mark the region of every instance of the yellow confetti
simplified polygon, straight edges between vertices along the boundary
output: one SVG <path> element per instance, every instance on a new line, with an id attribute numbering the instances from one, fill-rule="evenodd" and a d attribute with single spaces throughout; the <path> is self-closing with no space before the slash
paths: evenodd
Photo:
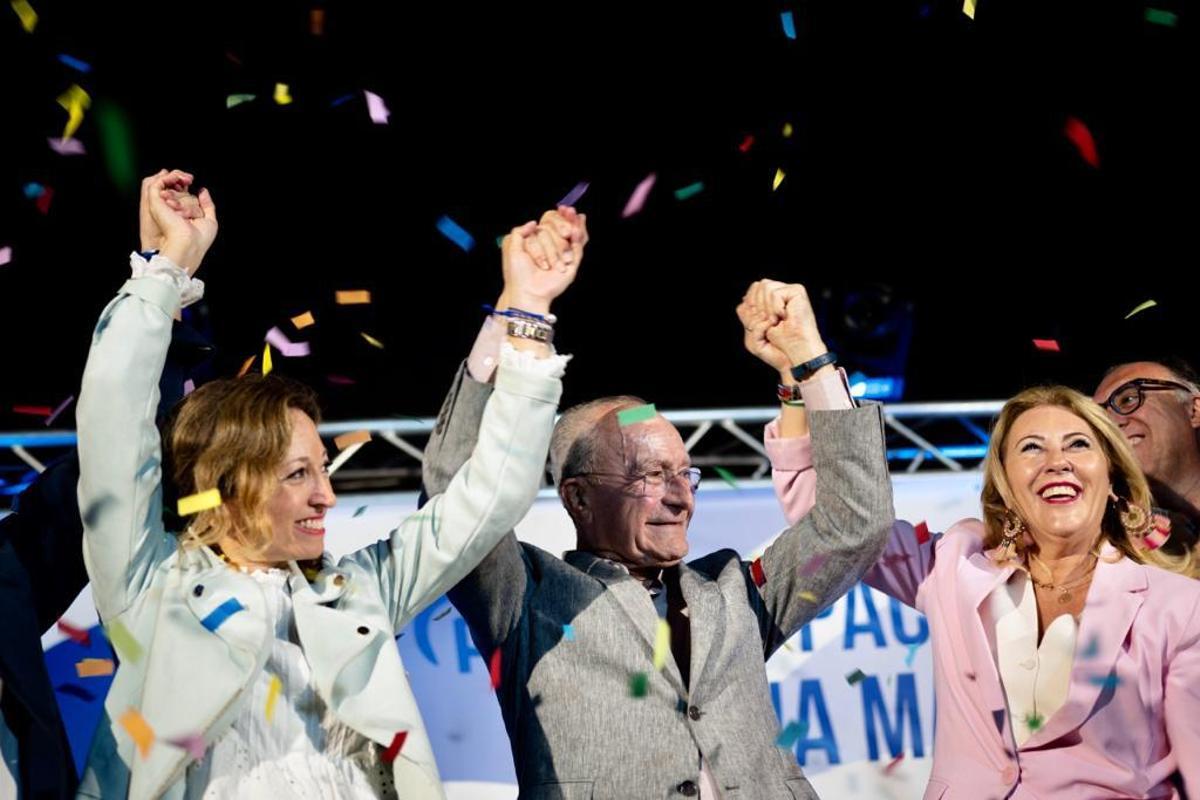
<path id="1" fill-rule="evenodd" d="M 289 93 L 289 88 L 287 84 L 282 83 L 278 83 L 275 85 L 274 96 L 274 101 L 280 105 L 286 105 L 292 103 L 293 100 Z"/>
<path id="2" fill-rule="evenodd" d="M 114 620 L 105 626 L 107 638 L 118 655 L 125 661 L 136 662 L 140 661 L 143 652 L 141 646 L 124 625 L 118 620 Z"/>
<path id="3" fill-rule="evenodd" d="M 779 186 L 783 181 L 785 177 L 785 172 L 781 168 L 777 168 L 777 170 L 773 182 L 772 191 L 777 190 Z"/>
<path id="4" fill-rule="evenodd" d="M 343 434 L 335 438 L 334 443 L 338 450 L 343 450 L 347 447 L 355 444 L 367 442 L 371 440 L 371 435 L 369 431 L 363 430 Z"/>
<path id="5" fill-rule="evenodd" d="M 369 304 L 371 300 L 370 292 L 365 290 L 340 290 L 336 292 L 336 301 L 338 305 L 359 304 Z"/>
<path id="6" fill-rule="evenodd" d="M 790 138 L 793 133 L 793 127 L 790 122 L 784 124 L 782 132 L 782 136 L 785 138 Z"/>
<path id="7" fill-rule="evenodd" d="M 272 721 L 277 699 L 283 688 L 282 682 L 278 676 L 272 674 L 270 681 L 265 708 L 265 715 L 268 721 Z"/>
<path id="8" fill-rule="evenodd" d="M 658 623 L 655 647 L 653 657 L 653 662 L 655 670 L 661 670 L 665 664 L 667 655 L 670 651 L 670 628 L 668 624 L 665 620 L 659 619 Z"/>
<path id="9" fill-rule="evenodd" d="M 119 719 L 120 724 L 124 727 L 136 744 L 140 753 L 143 758 L 147 757 L 155 738 L 153 730 L 136 709 L 130 708 Z"/>
<path id="10" fill-rule="evenodd" d="M 799 593 L 800 598 L 808 601 L 813 603 L 817 603 L 818 599 L 816 595 L 808 591 L 804 591 Z"/>
<path id="11" fill-rule="evenodd" d="M 271 357 L 270 347 L 269 343 L 264 345 L 262 373 L 265 376 L 271 372 L 273 368 Z"/>
<path id="12" fill-rule="evenodd" d="M 1138 305 L 1125 316 L 1126 320 L 1143 311 L 1157 306 L 1157 301 L 1150 299 Z"/>
<path id="13" fill-rule="evenodd" d="M 976 8 L 976 0 L 964 0 L 963 9 L 963 13 L 974 21 Z"/>
<path id="14" fill-rule="evenodd" d="M 75 663 L 77 674 L 80 678 L 112 675 L 114 671 L 114 662 L 110 659 L 87 658 Z"/>
<path id="15" fill-rule="evenodd" d="M 91 99 L 87 92 L 74 83 L 69 89 L 57 98 L 57 103 L 68 112 L 68 118 L 62 138 L 64 141 L 70 139 L 81 125 L 85 110 L 91 106 Z"/>
<path id="16" fill-rule="evenodd" d="M 291 318 L 292 323 L 298 330 L 315 324 L 315 319 L 310 311 L 307 311 L 302 314 Z"/>
<path id="17" fill-rule="evenodd" d="M 178 516 L 188 516 L 218 507 L 222 504 L 222 499 L 218 489 L 214 488 L 206 491 L 180 498 L 178 502 Z"/>
<path id="18" fill-rule="evenodd" d="M 378 348 L 383 349 L 384 345 L 378 340 L 366 333 L 360 331 L 360 335 L 370 344 Z"/>
<path id="19" fill-rule="evenodd" d="M 33 33 L 38 21 L 38 16 L 36 12 L 26 0 L 11 0 L 11 6 L 20 19 L 22 26 L 26 32 Z"/>

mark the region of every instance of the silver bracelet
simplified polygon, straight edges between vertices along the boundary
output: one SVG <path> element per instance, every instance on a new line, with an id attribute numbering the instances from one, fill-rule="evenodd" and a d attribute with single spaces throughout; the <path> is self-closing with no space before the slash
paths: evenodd
<path id="1" fill-rule="evenodd" d="M 552 326 L 546 323 L 523 318 L 515 319 L 509 318 L 507 322 L 507 334 L 511 337 L 536 341 L 549 345 L 554 340 L 554 330 Z"/>

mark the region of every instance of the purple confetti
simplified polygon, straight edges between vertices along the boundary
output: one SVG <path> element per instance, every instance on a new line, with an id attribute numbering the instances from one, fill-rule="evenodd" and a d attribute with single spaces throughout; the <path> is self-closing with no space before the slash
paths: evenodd
<path id="1" fill-rule="evenodd" d="M 74 394 L 65 400 L 57 407 L 53 411 L 49 417 L 45 421 L 45 425 L 48 427 L 75 399 Z"/>
<path id="2" fill-rule="evenodd" d="M 60 155 L 68 156 L 73 155 L 85 155 L 86 153 L 83 143 L 78 139 L 74 138 L 62 139 L 52 137 L 47 139 L 50 148 Z"/>
<path id="3" fill-rule="evenodd" d="M 302 357 L 310 355 L 310 348 L 308 342 L 291 342 L 277 327 L 273 327 L 266 333 L 265 340 L 276 348 L 286 357 Z"/>
<path id="4" fill-rule="evenodd" d="M 627 218 L 636 214 L 641 211 L 656 180 L 656 173 L 651 173 L 644 179 L 637 186 L 630 197 L 622 213 L 622 218 Z"/>
<path id="5" fill-rule="evenodd" d="M 390 112 L 386 105 L 381 97 L 369 91 L 364 90 L 364 94 L 366 98 L 369 115 L 375 124 L 387 124 Z"/>
<path id="6" fill-rule="evenodd" d="M 586 192 L 590 184 L 586 181 L 581 181 L 562 198 L 557 204 L 557 206 L 568 206 L 573 207 Z"/>

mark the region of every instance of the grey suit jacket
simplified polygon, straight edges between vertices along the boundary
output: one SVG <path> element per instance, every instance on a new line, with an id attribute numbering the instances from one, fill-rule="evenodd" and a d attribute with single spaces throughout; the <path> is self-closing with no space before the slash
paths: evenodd
<path id="1" fill-rule="evenodd" d="M 508 535 L 448 596 L 468 623 L 476 648 L 489 660 L 496 647 L 501 650 L 501 681 L 497 694 L 510 740 L 522 798 L 533 800 L 676 798 L 695 795 L 703 755 L 727 800 L 817 797 L 790 751 L 775 745 L 779 730 L 764 667 L 765 660 L 802 626 L 849 589 L 880 556 L 894 518 L 880 407 L 868 406 L 860 409 L 811 413 L 813 455 L 817 481 L 815 508 L 767 549 L 760 561 L 767 580 L 757 587 L 749 565 L 733 550 L 722 550 L 680 566 L 680 582 L 691 624 L 690 688 L 671 658 L 660 673 L 651 666 L 658 616 L 648 591 L 619 565 L 576 550 L 561 559 Z M 424 486 L 431 495 L 441 491 L 470 452 L 490 387 L 471 379 L 462 368 L 447 398 L 425 455 Z M 631 696 L 630 678 L 638 671 L 649 675 L 645 697 Z M 573 640 L 564 640 L 564 625 L 572 625 Z"/>

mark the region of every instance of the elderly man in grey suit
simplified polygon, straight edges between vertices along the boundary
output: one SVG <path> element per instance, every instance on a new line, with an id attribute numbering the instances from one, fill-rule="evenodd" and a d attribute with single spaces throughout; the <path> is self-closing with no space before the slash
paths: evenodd
<path id="1" fill-rule="evenodd" d="M 798 366 L 796 381 L 810 415 L 789 405 L 790 424 L 810 427 L 817 481 L 815 509 L 749 563 L 728 549 L 685 563 L 697 478 L 678 430 L 661 416 L 644 414 L 638 397 L 612 397 L 577 406 L 562 415 L 551 444 L 551 467 L 559 494 L 576 528 L 577 548 L 560 558 L 509 536 L 448 595 L 468 624 L 477 649 L 501 670 L 497 694 L 511 744 L 522 799 L 549 800 L 699 797 L 732 800 L 817 797 L 790 751 L 775 745 L 779 732 L 764 666 L 765 660 L 807 622 L 849 589 L 879 557 L 894 516 L 879 406 L 853 408 L 841 376 L 829 362 L 803 287 L 761 281 L 750 288 L 781 323 L 751 349 L 772 348 Z M 425 457 L 425 488 L 431 494 L 441 491 L 470 452 L 489 391 L 486 350 L 490 320 L 445 402 Z M 580 258 L 586 234 L 552 211 L 541 221 L 548 231 L 534 256 L 552 281 L 559 258 Z M 505 242 L 505 258 L 531 257 L 512 242 Z"/>

